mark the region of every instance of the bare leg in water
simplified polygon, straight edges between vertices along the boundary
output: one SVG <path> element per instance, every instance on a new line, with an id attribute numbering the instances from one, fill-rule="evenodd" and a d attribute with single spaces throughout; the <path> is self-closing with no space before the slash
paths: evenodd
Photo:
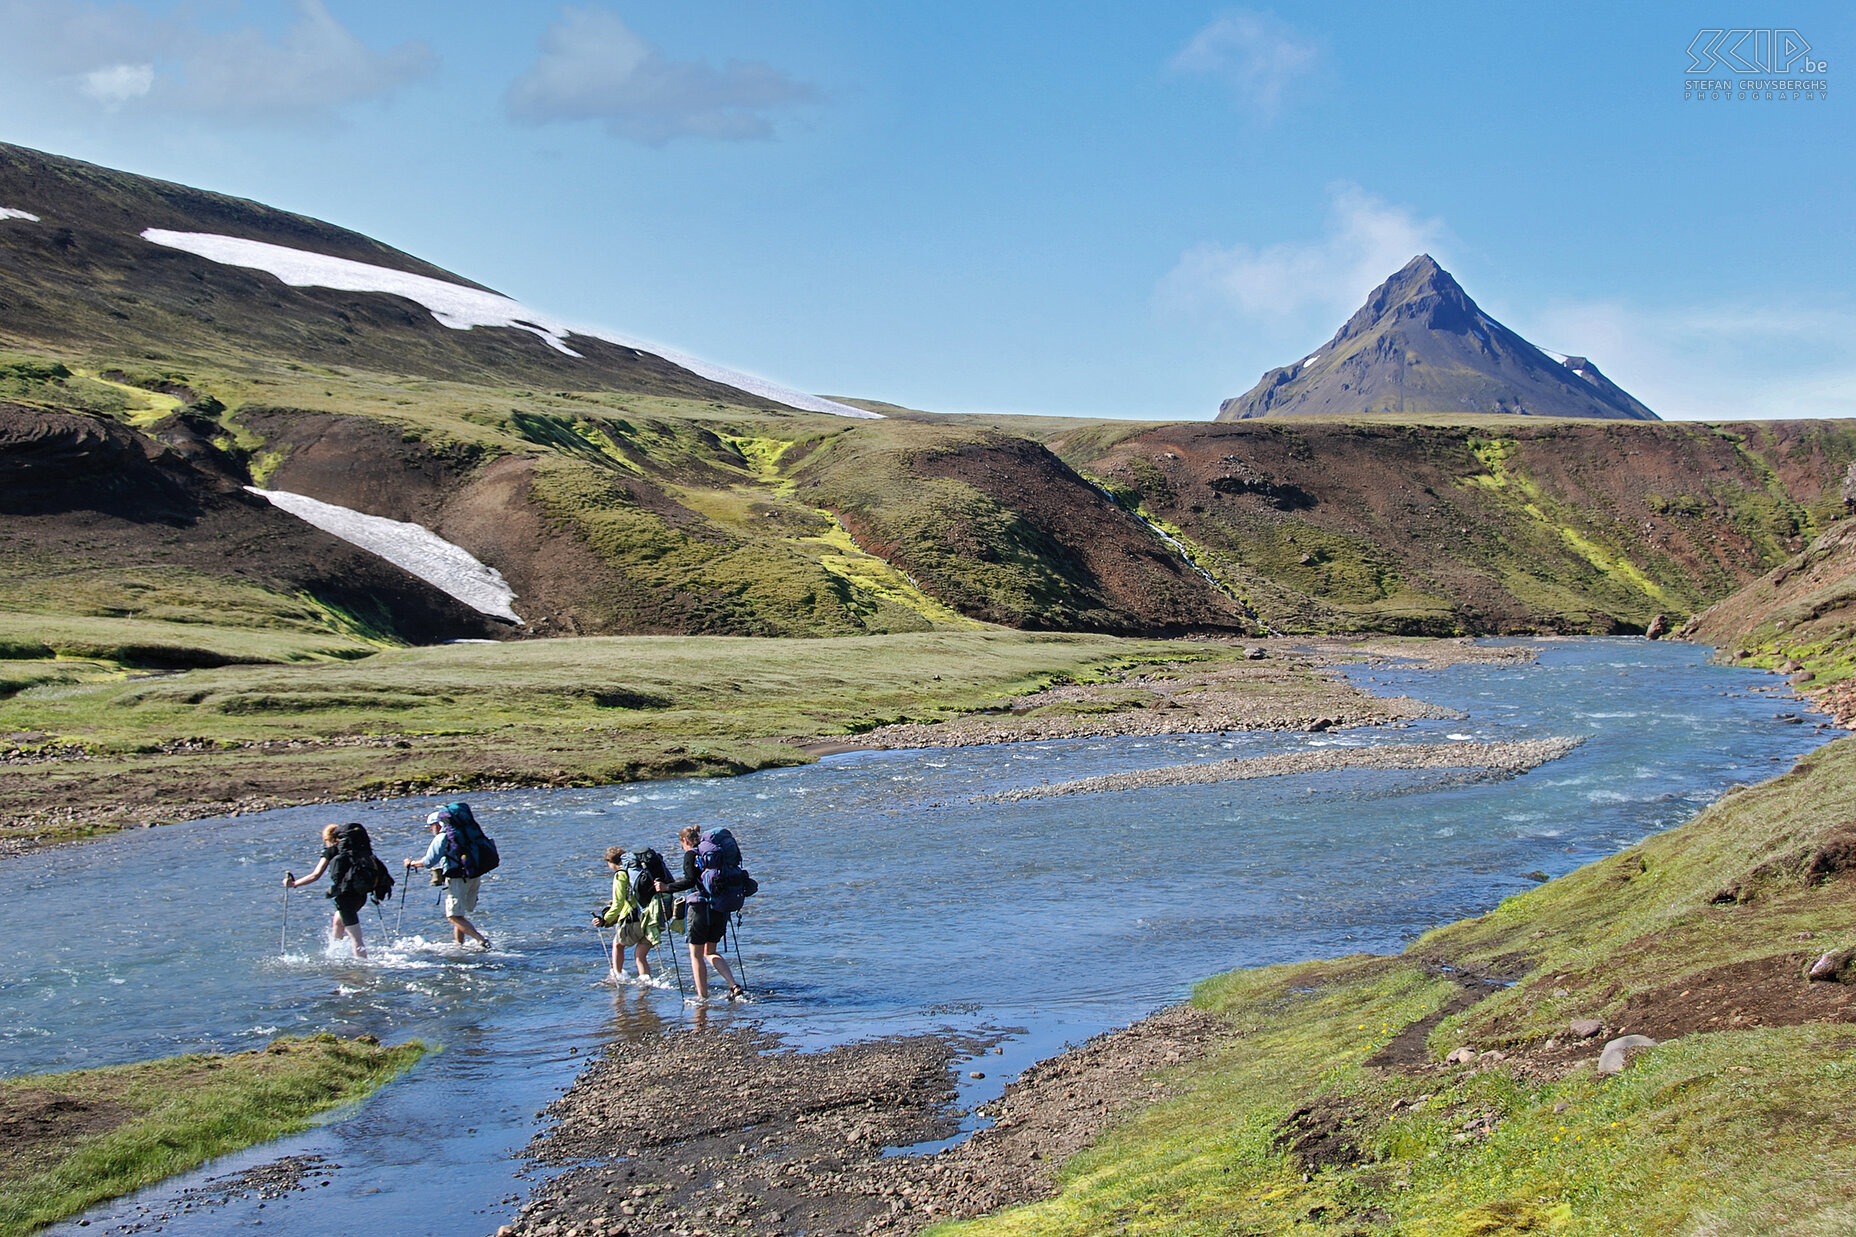
<path id="1" fill-rule="evenodd" d="M 332 939 L 339 940 L 346 938 L 351 939 L 354 956 L 365 959 L 367 955 L 363 936 L 359 925 L 345 925 L 339 911 L 332 914 Z"/>
<path id="2" fill-rule="evenodd" d="M 475 939 L 487 950 L 492 947 L 490 941 L 465 917 L 460 914 L 446 917 L 453 928 L 455 944 L 464 945 L 468 939 Z"/>
<path id="3" fill-rule="evenodd" d="M 744 991 L 737 982 L 725 957 L 717 952 L 717 945 L 713 943 L 699 944 L 691 943 L 689 947 L 691 959 L 691 966 L 698 998 L 708 999 L 708 967 L 713 966 L 730 986 L 730 996 L 740 995 Z"/>

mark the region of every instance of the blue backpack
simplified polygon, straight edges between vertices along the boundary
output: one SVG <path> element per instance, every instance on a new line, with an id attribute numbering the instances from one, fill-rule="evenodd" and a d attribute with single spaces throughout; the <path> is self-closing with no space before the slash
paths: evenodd
<path id="1" fill-rule="evenodd" d="M 703 833 L 695 852 L 701 896 L 711 908 L 724 914 L 732 914 L 741 910 L 746 898 L 757 893 L 758 884 L 742 866 L 740 849 L 731 832 L 725 827 Z"/>
<path id="2" fill-rule="evenodd" d="M 466 879 L 481 877 L 499 866 L 500 858 L 495 841 L 484 834 L 467 803 L 455 802 L 444 805 L 441 814 L 441 826 L 448 840 L 454 866 L 446 869 L 447 877 L 460 876 Z"/>

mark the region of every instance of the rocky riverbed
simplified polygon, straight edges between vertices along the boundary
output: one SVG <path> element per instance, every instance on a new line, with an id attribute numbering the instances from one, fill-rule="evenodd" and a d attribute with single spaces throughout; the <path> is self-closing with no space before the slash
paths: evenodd
<path id="1" fill-rule="evenodd" d="M 1354 769 L 1399 770 L 1466 770 L 1480 778 L 1511 777 L 1570 754 L 1584 742 L 1583 737 L 1554 737 L 1533 740 L 1487 743 L 1461 742 L 1403 744 L 1350 748 L 1340 747 L 1130 771 L 1054 784 L 1023 788 L 980 797 L 977 801 L 1005 802 L 1080 794 L 1146 789 L 1163 786 L 1201 784 Z"/>
<path id="2" fill-rule="evenodd" d="M 498 1237 L 643 1237 L 648 1234 L 902 1235 L 940 1221 L 977 1215 L 1049 1193 L 1058 1167 L 1128 1109 L 1166 1096 L 1164 1068 L 1200 1057 L 1231 1031 L 1219 1019 L 1179 1005 L 1034 1066 L 980 1111 L 990 1124 L 954 1146 L 923 1155 L 885 1155 L 883 1149 L 949 1137 L 958 1130 L 956 1073 L 985 1072 L 988 1044 L 969 1036 L 924 1035 L 869 1041 L 811 1053 L 794 1052 L 760 1030 L 680 1031 L 646 1042 L 613 1045 L 549 1111 L 555 1123 L 529 1150 L 541 1165 L 573 1165 L 542 1188 Z"/>
<path id="3" fill-rule="evenodd" d="M 1065 685 L 1011 699 L 999 709 L 933 724 L 905 723 L 880 727 L 849 740 L 825 739 L 804 745 L 815 756 L 850 750 L 969 746 L 1064 739 L 1272 730 L 1314 731 L 1459 718 L 1461 713 L 1407 696 L 1377 696 L 1357 688 L 1334 672 L 1343 667 L 1400 665 L 1436 669 L 1454 665 L 1526 663 L 1536 658 L 1531 647 L 1482 645 L 1466 640 L 1410 640 L 1386 637 L 1355 639 L 1279 639 L 1248 644 L 1246 660 L 1203 669 L 1187 664 L 1160 672 L 1131 672 L 1104 682 Z"/>

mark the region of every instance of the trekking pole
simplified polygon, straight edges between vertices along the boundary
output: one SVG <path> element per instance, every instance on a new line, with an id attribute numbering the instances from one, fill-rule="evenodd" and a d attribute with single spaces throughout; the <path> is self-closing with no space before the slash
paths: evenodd
<path id="1" fill-rule="evenodd" d="M 402 923 L 407 890 L 409 886 L 409 877 L 411 866 L 409 862 L 403 866 L 401 892 L 395 926 L 395 938 L 399 935 Z"/>
<path id="2" fill-rule="evenodd" d="M 286 951 L 288 912 L 289 900 L 291 885 L 285 884 L 284 891 L 282 925 L 280 929 L 280 956 L 284 955 Z"/>
<path id="3" fill-rule="evenodd" d="M 676 936 L 674 918 L 667 922 L 665 930 L 671 941 L 670 961 L 671 967 L 676 976 L 680 1000 L 686 999 L 683 978 L 683 960 L 676 955 L 675 948 L 675 940 Z M 687 944 L 687 929 L 684 937 Z"/>
<path id="4" fill-rule="evenodd" d="M 602 927 L 597 919 L 593 925 L 600 940 L 602 958 L 609 972 L 617 971 L 612 962 L 611 949 L 608 944 Z"/>
<path id="5" fill-rule="evenodd" d="M 738 914 L 730 917 L 729 930 L 733 943 L 739 976 L 739 982 L 744 991 L 747 986 L 747 978 L 739 947 Z"/>

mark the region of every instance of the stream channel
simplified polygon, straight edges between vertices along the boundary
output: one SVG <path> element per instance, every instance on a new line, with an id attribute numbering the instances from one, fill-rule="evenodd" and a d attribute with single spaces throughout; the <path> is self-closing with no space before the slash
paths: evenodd
<path id="1" fill-rule="evenodd" d="M 711 1028 L 753 1020 L 805 1047 L 919 1029 L 1004 1030 L 1003 1053 L 961 1066 L 963 1108 L 982 1102 L 1031 1062 L 1185 996 L 1193 980 L 1229 968 L 1364 951 L 1397 951 L 1417 934 L 1532 886 L 1530 871 L 1558 875 L 1683 821 L 1731 785 L 1766 780 L 1827 738 L 1774 676 L 1708 665 L 1703 647 L 1636 639 L 1532 640 L 1538 663 L 1347 670 L 1358 686 L 1458 708 L 1465 718 L 1398 729 L 1097 739 L 838 755 L 807 766 L 740 777 L 472 796 L 506 863 L 485 883 L 479 923 L 496 941 L 488 955 L 452 946 L 430 891 L 415 874 L 398 940 L 367 910 L 371 962 L 325 947 L 329 904 L 310 889 L 292 897 L 286 948 L 280 955 L 281 871 L 311 868 L 324 822 L 361 819 L 390 863 L 422 852 L 429 799 L 283 810 L 131 833 L 0 863 L 0 1075 L 111 1064 L 187 1051 L 251 1049 L 281 1034 L 326 1030 L 442 1044 L 407 1077 L 301 1135 L 248 1150 L 49 1230 L 61 1234 L 109 1232 L 488 1234 L 508 1219 L 533 1183 L 517 1154 L 541 1125 L 538 1114 L 606 1042 L 704 1020 Z M 683 823 L 730 824 L 761 887 L 738 933 L 753 1003 L 691 1011 L 674 988 L 602 987 L 600 945 L 585 913 L 607 897 L 606 845 L 653 845 L 675 859 L 675 832 Z M 976 805 L 975 795 L 1123 770 L 1338 745 L 1516 739 L 1587 735 L 1573 754 L 1514 779 L 1475 782 L 1454 774 L 1358 771 Z M 322 1156 L 327 1175 L 271 1200 L 181 1193 L 284 1155 Z"/>

